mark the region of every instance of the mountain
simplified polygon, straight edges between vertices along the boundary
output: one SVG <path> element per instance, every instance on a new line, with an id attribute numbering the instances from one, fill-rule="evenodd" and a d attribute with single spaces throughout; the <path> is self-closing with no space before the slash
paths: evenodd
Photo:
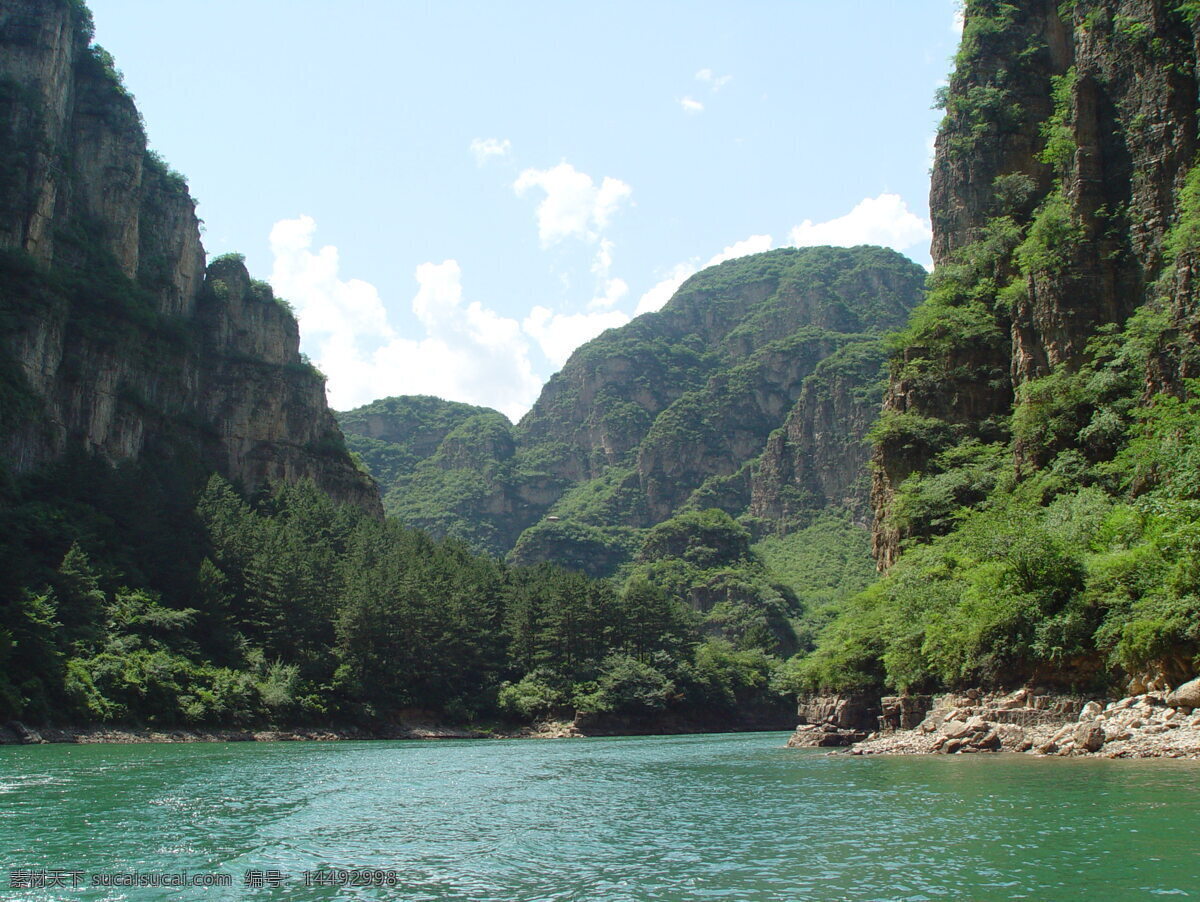
<path id="1" fill-rule="evenodd" d="M 1200 169 L 1196 165 L 1200 4 L 1148 0 L 1010 3 L 970 0 L 938 137 L 931 189 L 934 269 L 928 297 L 893 343 L 883 415 L 873 429 L 874 550 L 886 579 L 858 597 L 821 636 L 817 650 L 799 669 L 802 684 L 827 687 L 882 686 L 908 691 L 934 687 L 1032 682 L 1089 688 L 1119 685 L 1136 692 L 1191 678 L 1200 644 L 1200 573 L 1195 566 L 1199 492 L 1194 474 L 1200 442 L 1200 322 L 1195 275 L 1200 264 Z"/>
<path id="2" fill-rule="evenodd" d="M 0 5 L 0 306 L 0 458 L 12 476 L 31 474 L 75 451 L 118 465 L 154 460 L 196 475 L 214 470 L 253 493 L 271 482 L 311 479 L 333 497 L 381 514 L 376 486 L 352 462 L 325 399 L 324 378 L 299 354 L 297 320 L 265 283 L 252 280 L 237 255 L 206 264 L 194 204 L 184 179 L 148 149 L 140 116 L 105 50 L 91 44 L 91 14 L 75 0 L 4 0 Z"/>
<path id="3" fill-rule="evenodd" d="M 0 0 L 0 523 L 0 723 L 250 727 L 316 725 L 362 735 L 410 736 L 399 722 L 413 708 L 453 722 L 520 723 L 579 715 L 589 730 L 778 728 L 794 720 L 794 706 L 772 677 L 813 632 L 795 629 L 804 609 L 800 595 L 776 579 L 765 558 L 805 571 L 804 588 L 819 598 L 852 562 L 817 541 L 807 555 L 785 546 L 756 553 L 748 530 L 722 510 L 688 511 L 619 546 L 630 578 L 601 581 L 554 565 L 514 566 L 383 518 L 377 486 L 357 464 L 324 400 L 324 377 L 298 352 L 297 320 L 266 284 L 252 279 L 237 254 L 207 264 L 185 179 L 148 151 L 140 117 L 107 53 L 91 43 L 91 17 L 81 0 Z M 516 527 L 537 522 L 569 485 L 556 437 L 520 444 L 521 431 L 496 412 L 425 398 L 389 399 L 343 417 L 361 452 L 389 483 L 388 505 L 444 534 L 459 532 L 480 547 L 511 548 Z M 827 354 L 867 339 L 873 303 L 860 289 L 912 268 L 896 258 L 880 266 L 833 262 L 798 301 L 814 309 L 803 330 L 748 328 L 744 351 L 697 351 L 691 380 L 661 389 L 651 406 L 656 413 L 691 390 L 702 393 L 761 387 L 764 409 L 782 414 L 802 375 Z M 721 289 L 713 304 L 729 313 L 723 336 L 787 286 L 791 261 L 782 256 L 764 262 L 747 297 Z M 701 347 L 703 339 L 679 329 L 655 341 Z M 737 415 L 746 435 L 771 426 L 746 410 Z M 854 527 L 840 522 L 811 526 L 832 535 Z M 790 346 L 805 348 L 805 363 L 785 360 Z M 20 726 L 0 739 L 33 735 Z"/>
<path id="4" fill-rule="evenodd" d="M 350 444 L 384 486 L 385 508 L 412 525 L 469 540 L 478 550 L 510 555 L 515 562 L 558 561 L 597 575 L 610 574 L 633 557 L 649 528 L 684 510 L 718 508 L 736 516 L 751 513 L 783 531 L 808 515 L 832 507 L 866 513 L 865 434 L 882 397 L 883 333 L 899 328 L 923 295 L 924 269 L 881 247 L 784 249 L 728 261 L 690 277 L 662 309 L 607 332 L 580 347 L 544 388 L 532 410 L 514 427 L 498 413 L 421 399 L 391 399 L 338 416 Z"/>

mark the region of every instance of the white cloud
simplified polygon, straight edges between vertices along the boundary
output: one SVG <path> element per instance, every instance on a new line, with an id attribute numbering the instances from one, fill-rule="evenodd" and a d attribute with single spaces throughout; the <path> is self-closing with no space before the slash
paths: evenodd
<path id="1" fill-rule="evenodd" d="M 503 316 L 475 301 L 465 304 L 460 267 L 455 260 L 420 264 L 414 273 L 419 286 L 411 306 L 424 334 L 411 339 L 398 334 L 374 286 L 360 280 L 343 280 L 339 277 L 337 249 L 329 246 L 311 251 L 315 222 L 308 216 L 277 222 L 270 235 L 275 260 L 271 281 L 278 294 L 291 300 L 297 310 L 305 346 L 319 367 L 329 375 L 328 391 L 331 407 L 345 410 L 385 396 L 401 394 L 427 394 L 494 407 L 515 420 L 529 408 L 539 393 L 542 381 L 534 372 L 529 357 L 529 345 L 518 321 Z"/>
<path id="2" fill-rule="evenodd" d="M 524 331 L 538 342 L 545 356 L 557 367 L 561 367 L 576 348 L 607 329 L 624 325 L 630 321 L 630 316 L 620 311 L 567 314 L 557 314 L 543 306 L 535 306 L 522 323 Z"/>
<path id="3" fill-rule="evenodd" d="M 964 29 L 965 21 L 965 15 L 963 6 L 961 2 L 956 2 L 951 25 L 951 30 L 954 35 L 961 38 Z"/>
<path id="4" fill-rule="evenodd" d="M 688 263 L 680 263 L 671 269 L 668 275 L 641 296 L 635 310 L 635 316 L 661 309 L 687 278 L 694 274 L 698 270 L 695 265 Z"/>
<path id="5" fill-rule="evenodd" d="M 597 276 L 602 278 L 607 277 L 612 264 L 614 244 L 612 240 L 606 238 L 600 240 L 596 256 L 591 267 L 591 271 Z"/>
<path id="6" fill-rule="evenodd" d="M 269 239 L 274 261 L 271 283 L 277 294 L 288 299 L 296 308 L 301 326 L 306 332 L 331 334 L 343 330 L 375 334 L 385 338 L 392 335 L 386 310 L 374 286 L 360 280 L 344 281 L 338 278 L 339 259 L 336 247 L 326 246 L 314 254 L 310 249 L 316 224 L 312 218 L 302 215 L 296 219 L 279 221 L 272 228 Z"/>
<path id="7" fill-rule="evenodd" d="M 733 77 L 732 75 L 716 76 L 712 70 L 708 68 L 703 68 L 695 74 L 695 79 L 709 85 L 714 92 L 718 91 L 725 85 L 731 81 Z"/>
<path id="8" fill-rule="evenodd" d="M 492 158 L 507 158 L 511 153 L 511 141 L 507 139 L 502 140 L 493 138 L 482 139 L 476 138 L 471 143 L 469 148 L 475 159 L 478 166 L 483 166 Z"/>
<path id="9" fill-rule="evenodd" d="M 546 194 L 537 208 L 538 234 L 543 247 L 549 247 L 569 237 L 576 237 L 590 242 L 597 240 L 623 202 L 632 195 L 632 187 L 618 179 L 606 176 L 598 186 L 590 176 L 575 169 L 571 164 L 564 162 L 548 170 L 528 169 L 522 172 L 514 184 L 514 191 L 521 197 L 531 188 L 540 188 Z"/>
<path id="10" fill-rule="evenodd" d="M 911 249 L 926 250 L 932 235 L 929 223 L 910 211 L 902 198 L 897 194 L 884 193 L 877 197 L 864 199 L 846 215 L 820 223 L 806 220 L 791 230 L 787 243 L 797 247 L 827 245 L 847 247 L 864 244 L 883 245 L 901 252 Z"/>
<path id="11" fill-rule="evenodd" d="M 704 104 L 688 96 L 684 96 L 680 101 L 681 106 L 686 113 L 691 114 L 697 114 L 704 111 Z"/>
<path id="12" fill-rule="evenodd" d="M 704 265 L 706 267 L 713 266 L 728 260 L 770 250 L 773 245 L 772 237 L 768 234 L 751 236 L 726 247 L 719 253 L 708 260 Z"/>
<path id="13" fill-rule="evenodd" d="M 628 294 L 628 285 L 623 279 L 617 278 L 604 280 L 600 294 L 588 302 L 589 309 L 607 309 L 613 307 Z"/>

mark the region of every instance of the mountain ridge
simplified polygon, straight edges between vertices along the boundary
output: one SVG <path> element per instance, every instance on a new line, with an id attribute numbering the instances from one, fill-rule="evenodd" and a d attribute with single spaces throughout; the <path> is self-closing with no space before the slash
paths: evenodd
<path id="1" fill-rule="evenodd" d="M 774 431 L 794 422 L 796 435 L 791 445 L 777 441 L 767 463 L 776 488 L 757 487 L 757 509 L 778 520 L 782 482 L 806 479 L 806 504 L 791 498 L 788 518 L 834 505 L 866 508 L 864 484 L 866 411 L 883 395 L 878 383 L 883 357 L 876 349 L 884 331 L 898 328 L 923 291 L 925 271 L 892 250 L 866 247 L 783 249 L 726 262 L 690 277 L 662 309 L 584 343 L 547 383 L 533 408 L 503 437 L 505 420 L 493 419 L 494 437 L 453 462 L 436 450 L 405 477 L 384 487 L 389 510 L 411 524 L 474 541 L 476 549 L 511 555 L 515 562 L 568 559 L 600 576 L 632 558 L 643 531 L 687 508 L 717 506 L 735 515 L 746 514 L 752 503 L 751 461 L 760 458 Z M 339 415 L 350 444 L 378 475 L 387 455 L 364 432 L 361 409 Z M 855 434 L 834 438 L 831 422 L 818 429 L 804 411 L 834 402 Z M 796 463 L 831 444 L 816 472 Z M 421 432 L 428 427 L 416 416 L 408 426 L 393 420 L 392 430 Z M 778 467 L 786 455 L 792 467 L 784 477 Z"/>

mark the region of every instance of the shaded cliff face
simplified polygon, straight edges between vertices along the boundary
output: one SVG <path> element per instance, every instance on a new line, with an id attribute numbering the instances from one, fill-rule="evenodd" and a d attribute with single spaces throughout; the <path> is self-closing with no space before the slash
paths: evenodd
<path id="1" fill-rule="evenodd" d="M 914 317 L 894 358 L 874 458 L 875 553 L 882 568 L 896 561 L 902 540 L 937 531 L 927 522 L 898 523 L 892 512 L 898 488 L 909 476 L 940 472 L 939 458 L 964 441 L 1013 442 L 1018 470 L 1038 453 L 1008 427 L 1008 418 L 1024 405 L 1035 381 L 1052 372 L 1071 372 L 1086 358 L 1089 341 L 1158 296 L 1165 299 L 1181 329 L 1190 321 L 1190 254 L 1169 252 L 1167 237 L 1180 218 L 1179 200 L 1196 155 L 1197 31 L 1191 4 L 1138 0 L 1014 4 L 978 0 L 966 4 L 964 38 L 947 96 L 947 114 L 938 137 L 931 192 L 935 269 L 930 299 Z M 1166 386 L 1188 373 L 1177 355 L 1148 377 L 1151 388 Z"/>
<path id="2" fill-rule="evenodd" d="M 598 574 L 611 572 L 639 548 L 643 531 L 684 509 L 720 508 L 733 515 L 746 514 L 754 494 L 765 518 L 778 521 L 834 505 L 865 506 L 865 431 L 881 395 L 879 333 L 899 327 L 922 295 L 925 271 L 893 251 L 862 247 L 789 249 L 733 260 L 695 275 L 658 313 L 645 315 L 582 346 L 549 382 L 531 412 L 505 438 L 502 418 L 465 417 L 438 438 L 438 447 L 385 484 L 385 506 L 407 522 L 464 539 L 523 564 L 554 559 Z M 413 407 L 415 399 L 395 399 L 404 427 L 393 419 L 391 445 L 365 457 L 375 472 L 415 450 L 416 437 L 429 433 L 430 415 Z M 370 446 L 381 427 L 371 406 L 341 416 L 356 445 Z M 800 430 L 785 452 L 765 457 L 760 480 L 752 465 L 786 420 Z M 845 364 L 821 367 L 835 357 Z"/>
<path id="3" fill-rule="evenodd" d="M 883 396 L 886 352 L 880 340 L 850 343 L 822 360 L 802 386 L 800 397 L 780 429 L 771 434 L 750 484 L 749 514 L 765 520 L 789 522 L 802 513 L 816 509 L 841 508 L 849 511 L 858 522 L 868 523 L 869 446 L 865 436 L 878 415 Z"/>
<path id="4" fill-rule="evenodd" d="M 377 489 L 350 461 L 339 430 L 325 402 L 323 377 L 300 358 L 296 320 L 263 283 L 253 282 L 238 259 L 219 260 L 206 270 L 194 204 L 183 179 L 148 151 L 137 110 L 103 50 L 89 46 L 90 19 L 81 5 L 67 0 L 1 0 L 0 10 L 0 316 L 0 450 L 14 473 L 28 472 L 76 445 L 113 463 L 134 460 L 152 452 L 218 471 L 253 492 L 270 481 L 312 478 L 334 497 L 379 511 Z"/>

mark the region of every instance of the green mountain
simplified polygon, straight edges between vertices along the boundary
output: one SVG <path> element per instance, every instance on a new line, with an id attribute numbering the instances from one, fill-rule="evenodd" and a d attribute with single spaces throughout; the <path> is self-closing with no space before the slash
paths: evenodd
<path id="1" fill-rule="evenodd" d="M 931 191 L 935 266 L 928 297 L 892 344 L 884 413 L 873 430 L 874 549 L 888 576 L 852 602 L 820 637 L 818 650 L 797 664 L 797 685 L 828 688 L 887 687 L 903 690 L 1022 682 L 1141 691 L 1194 677 L 1200 649 L 1200 505 L 1196 466 L 1200 449 L 1200 319 L 1195 275 L 1200 263 L 1200 175 L 1196 108 L 1200 9 L 1195 3 L 1097 2 L 1025 4 L 972 0 L 965 6 L 965 29 L 944 103 Z"/>
<path id="2" fill-rule="evenodd" d="M 409 524 L 470 541 L 475 548 L 525 563 L 555 561 L 597 575 L 609 575 L 633 559 L 650 528 L 683 511 L 717 508 L 735 516 L 756 516 L 755 530 L 787 531 L 819 511 L 834 508 L 863 513 L 867 506 L 864 435 L 882 398 L 883 333 L 899 328 L 922 296 L 925 271 L 896 253 L 878 247 L 785 249 L 728 261 L 689 278 L 660 312 L 644 315 L 581 346 L 545 387 L 533 409 L 514 427 L 495 411 L 485 414 L 423 399 L 391 399 L 338 416 L 349 443 L 384 487 L 385 508 Z M 428 450 L 435 433 L 442 441 L 417 462 L 397 469 L 392 459 L 411 460 L 415 443 Z M 442 434 L 433 425 L 453 422 L 453 429 Z"/>

